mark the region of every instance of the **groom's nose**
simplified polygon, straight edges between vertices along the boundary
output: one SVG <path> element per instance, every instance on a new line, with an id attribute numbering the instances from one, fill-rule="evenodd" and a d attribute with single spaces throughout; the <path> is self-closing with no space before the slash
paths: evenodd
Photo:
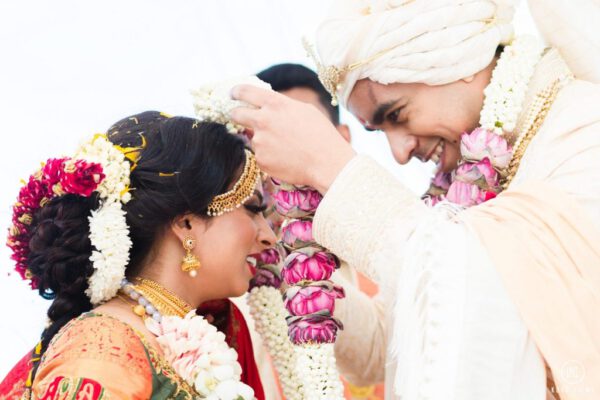
<path id="1" fill-rule="evenodd" d="M 386 130 L 385 133 L 389 143 L 394 158 L 398 163 L 403 165 L 408 163 L 413 156 L 414 156 L 419 144 L 418 139 L 414 136 L 403 130 Z"/>

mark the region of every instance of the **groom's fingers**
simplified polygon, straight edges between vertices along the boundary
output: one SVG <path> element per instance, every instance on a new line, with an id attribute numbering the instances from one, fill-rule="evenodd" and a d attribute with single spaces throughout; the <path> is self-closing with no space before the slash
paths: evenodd
<path id="1" fill-rule="evenodd" d="M 231 95 L 233 99 L 245 102 L 259 108 L 275 100 L 282 95 L 274 91 L 261 88 L 251 85 L 239 85 L 232 88 Z"/>
<path id="2" fill-rule="evenodd" d="M 259 125 L 260 110 L 247 107 L 238 107 L 230 110 L 230 118 L 236 123 L 250 129 L 255 130 Z"/>

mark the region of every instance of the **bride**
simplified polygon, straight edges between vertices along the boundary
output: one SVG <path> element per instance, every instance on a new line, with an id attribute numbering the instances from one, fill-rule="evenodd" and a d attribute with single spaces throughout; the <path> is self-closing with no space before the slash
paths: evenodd
<path id="1" fill-rule="evenodd" d="M 274 244 L 276 238 L 263 216 L 264 206 L 260 174 L 253 155 L 239 137 L 229 134 L 223 125 L 179 117 L 169 117 L 157 112 L 146 112 L 124 119 L 111 127 L 106 135 L 97 135 L 70 158 L 50 158 L 21 190 L 15 207 L 9 241 L 18 270 L 43 297 L 54 299 L 48 311 L 48 323 L 35 350 L 13 370 L 0 386 L 0 398 L 67 398 L 188 399 L 200 396 L 212 399 L 264 399 L 244 321 L 234 320 L 234 328 L 221 333 L 194 310 L 209 301 L 242 295 L 247 291 L 251 273 L 249 258 Z M 237 347 L 238 353 L 227 345 L 226 339 Z"/>

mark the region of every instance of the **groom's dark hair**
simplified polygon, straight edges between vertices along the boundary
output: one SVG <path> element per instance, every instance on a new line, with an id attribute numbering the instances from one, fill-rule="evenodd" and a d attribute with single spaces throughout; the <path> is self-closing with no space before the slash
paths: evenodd
<path id="1" fill-rule="evenodd" d="M 258 73 L 257 77 L 265 82 L 269 83 L 274 91 L 280 92 L 296 88 L 306 88 L 315 92 L 318 96 L 320 102 L 328 112 L 330 119 L 335 125 L 339 125 L 339 107 L 331 105 L 331 96 L 323 86 L 320 81 L 317 74 L 309 68 L 299 64 L 285 63 L 272 66 Z"/>

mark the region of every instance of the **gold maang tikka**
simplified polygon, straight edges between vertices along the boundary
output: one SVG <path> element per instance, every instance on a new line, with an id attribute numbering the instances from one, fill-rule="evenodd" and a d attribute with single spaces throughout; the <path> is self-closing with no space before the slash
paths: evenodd
<path id="1" fill-rule="evenodd" d="M 243 172 L 239 179 L 231 190 L 215 197 L 208 206 L 207 214 L 210 216 L 219 216 L 223 214 L 234 210 L 244 204 L 253 194 L 256 188 L 257 183 L 261 177 L 261 173 L 258 167 L 253 153 L 247 149 L 245 150 L 246 160 Z"/>

